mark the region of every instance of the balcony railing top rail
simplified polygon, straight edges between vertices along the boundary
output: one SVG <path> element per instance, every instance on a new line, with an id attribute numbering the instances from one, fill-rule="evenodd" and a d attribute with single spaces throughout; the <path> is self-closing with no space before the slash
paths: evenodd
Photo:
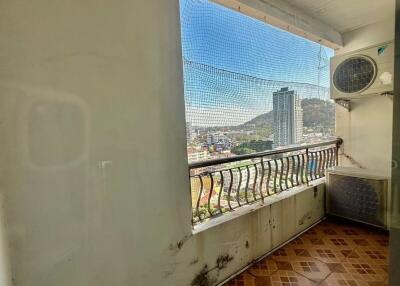
<path id="1" fill-rule="evenodd" d="M 326 146 L 332 145 L 336 145 L 340 146 L 343 142 L 342 138 L 338 138 L 333 140 L 313 144 L 296 146 L 283 149 L 279 149 L 261 152 L 254 153 L 250 154 L 240 155 L 224 158 L 210 160 L 204 161 L 200 161 L 194 162 L 189 164 L 189 169 L 201 168 L 204 167 L 223 164 L 233 162 L 250 159 L 257 158 L 279 154 L 291 152 L 300 151 L 299 150 L 316 148 Z"/>
<path id="2" fill-rule="evenodd" d="M 338 165 L 338 150 L 343 141 L 339 138 L 334 140 L 313 144 L 238 156 L 193 163 L 189 165 L 190 173 L 193 219 L 193 224 L 198 223 L 210 218 L 215 217 L 234 210 L 242 206 L 261 201 L 270 196 L 303 184 L 307 184 L 311 181 L 321 178 L 325 176 L 325 169 Z"/>

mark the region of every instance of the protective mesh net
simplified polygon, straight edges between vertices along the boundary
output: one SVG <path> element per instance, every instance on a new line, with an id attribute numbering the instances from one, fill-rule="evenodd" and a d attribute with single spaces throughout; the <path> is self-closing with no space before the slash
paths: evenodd
<path id="1" fill-rule="evenodd" d="M 332 50 L 287 32 L 280 30 L 260 21 L 206 0 L 181 0 L 181 18 L 185 98 L 188 146 L 193 154 L 193 149 L 209 152 L 198 157 L 189 156 L 189 160 L 202 160 L 222 152 L 226 154 L 234 148 L 250 142 L 274 142 L 274 133 L 280 132 L 279 128 L 286 128 L 284 132 L 293 127 L 279 125 L 273 114 L 274 104 L 273 93 L 284 88 L 298 96 L 302 111 L 301 125 L 291 124 L 304 128 L 300 138 L 295 142 L 288 140 L 278 145 L 285 145 L 320 140 L 332 136 L 334 127 L 334 105 L 329 99 L 329 59 L 333 54 Z M 266 143 L 259 148 L 248 148 L 232 153 L 237 154 L 256 152 L 273 147 L 276 143 L 272 145 Z"/>

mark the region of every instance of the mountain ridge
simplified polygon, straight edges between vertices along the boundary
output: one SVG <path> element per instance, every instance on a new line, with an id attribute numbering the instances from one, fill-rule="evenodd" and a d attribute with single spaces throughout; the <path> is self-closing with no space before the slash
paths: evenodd
<path id="1" fill-rule="evenodd" d="M 307 98 L 302 100 L 301 99 L 301 103 L 303 111 L 303 127 L 310 128 L 320 126 L 326 128 L 334 128 L 334 120 L 331 119 L 334 118 L 334 103 L 329 101 L 316 98 Z M 246 122 L 237 126 L 241 127 L 260 126 L 269 127 L 267 126 L 273 127 L 273 111 L 271 111 L 261 114 Z"/>

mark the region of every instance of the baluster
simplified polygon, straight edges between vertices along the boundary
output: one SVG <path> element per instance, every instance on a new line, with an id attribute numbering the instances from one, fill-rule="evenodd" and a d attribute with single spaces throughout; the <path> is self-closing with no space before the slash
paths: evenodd
<path id="1" fill-rule="evenodd" d="M 231 194 L 233 183 L 233 174 L 232 169 L 229 169 L 230 178 L 230 182 L 228 192 L 228 208 L 229 206 L 230 210 L 234 210 L 233 209 L 231 205 Z"/>
<path id="2" fill-rule="evenodd" d="M 265 170 L 263 158 L 261 158 L 261 176 L 259 189 L 262 202 L 263 200 L 264 202 L 263 188 L 262 190 L 263 183 L 265 172 Z"/>
<path id="3" fill-rule="evenodd" d="M 322 177 L 325 177 L 325 172 L 326 168 L 325 163 L 326 165 L 326 151 L 324 148 L 322 151 L 322 170 L 323 174 L 322 172 Z"/>
<path id="4" fill-rule="evenodd" d="M 213 214 L 211 210 L 211 199 L 214 189 L 214 182 L 213 173 L 209 173 L 210 181 L 210 187 L 208 199 L 208 203 L 207 208 L 210 215 L 211 216 L 213 216 Z"/>
<path id="5" fill-rule="evenodd" d="M 294 179 L 295 165 L 295 156 L 293 156 L 295 155 L 291 156 L 292 165 L 291 176 L 291 187 L 294 187 L 295 185 Z"/>
<path id="6" fill-rule="evenodd" d="M 240 167 L 237 168 L 239 172 L 239 179 L 237 191 L 237 200 L 239 208 L 241 206 L 240 199 L 240 192 L 242 180 L 242 176 L 241 169 Z"/>
<path id="7" fill-rule="evenodd" d="M 253 201 L 256 201 L 257 200 L 256 193 L 257 180 L 258 176 L 258 172 L 257 163 L 256 163 L 252 166 L 254 166 L 255 172 L 253 187 Z"/>
<path id="8" fill-rule="evenodd" d="M 326 167 L 327 169 L 330 168 L 330 149 L 325 150 L 327 151 L 327 158 Z"/>
<path id="9" fill-rule="evenodd" d="M 286 189 L 289 189 L 288 185 L 289 169 L 289 159 L 288 157 L 284 157 L 286 158 L 286 166 L 285 181 L 285 185 Z"/>
<path id="10" fill-rule="evenodd" d="M 310 176 L 311 180 L 313 180 L 317 179 L 317 168 L 318 160 L 316 152 L 310 152 L 311 158 L 311 168 Z"/>
<path id="11" fill-rule="evenodd" d="M 197 202 L 196 207 L 196 213 L 198 217 L 198 218 L 201 222 L 202 219 L 201 214 L 199 209 L 200 207 L 200 203 L 203 190 L 203 182 L 202 177 L 200 174 L 198 177 L 200 181 L 200 189 Z"/>
<path id="12" fill-rule="evenodd" d="M 269 196 L 271 195 L 269 183 L 270 183 L 271 171 L 271 165 L 270 160 L 267 161 L 268 167 L 268 172 L 266 184 L 267 195 Z"/>
<path id="13" fill-rule="evenodd" d="M 301 181 L 304 185 L 305 182 L 309 182 L 305 180 L 305 174 L 306 176 L 305 172 L 306 173 L 304 169 L 305 169 L 306 165 L 305 167 L 305 155 L 303 152 L 301 155 Z"/>
<path id="14" fill-rule="evenodd" d="M 317 155 L 318 161 L 318 178 L 321 178 L 322 177 L 321 173 L 322 157 L 322 152 L 320 149 L 317 153 L 318 157 Z"/>
<path id="15" fill-rule="evenodd" d="M 247 176 L 246 180 L 245 193 L 245 200 L 247 204 L 249 204 L 248 195 L 248 191 L 250 176 L 250 172 L 248 164 L 246 167 Z"/>
<path id="16" fill-rule="evenodd" d="M 278 193 L 277 192 L 277 175 L 278 165 L 276 159 L 272 159 L 274 160 L 275 167 L 274 178 L 274 187 L 273 185 L 274 194 Z"/>
<path id="17" fill-rule="evenodd" d="M 281 169 L 280 167 L 279 181 L 279 185 L 280 191 L 283 191 L 283 182 L 282 184 L 283 178 L 283 170 L 284 166 L 283 162 L 283 158 L 281 157 L 279 161 L 280 161 L 280 165 Z"/>
<path id="18" fill-rule="evenodd" d="M 339 164 L 339 152 L 340 144 L 338 143 L 336 143 L 335 148 L 335 166 L 338 166 Z"/>
<path id="19" fill-rule="evenodd" d="M 300 176 L 300 181 L 299 180 L 299 175 L 301 176 L 302 175 L 298 173 L 301 173 L 301 166 L 300 155 L 298 154 L 296 155 L 297 159 L 297 163 L 296 166 L 297 164 L 296 176 L 296 180 L 297 186 L 301 184 L 299 183 L 303 181 L 302 180 Z"/>
<path id="20" fill-rule="evenodd" d="M 307 184 L 310 180 L 310 177 L 312 169 L 310 169 L 310 153 L 306 153 L 308 154 L 305 154 L 305 178 Z"/>
<path id="21" fill-rule="evenodd" d="M 334 155 L 333 148 L 330 148 L 330 167 L 334 167 L 333 166 Z"/>
<path id="22" fill-rule="evenodd" d="M 224 178 L 223 173 L 222 171 L 218 172 L 220 173 L 220 190 L 218 196 L 218 208 L 221 214 L 223 213 L 221 205 L 221 196 L 224 190 Z"/>

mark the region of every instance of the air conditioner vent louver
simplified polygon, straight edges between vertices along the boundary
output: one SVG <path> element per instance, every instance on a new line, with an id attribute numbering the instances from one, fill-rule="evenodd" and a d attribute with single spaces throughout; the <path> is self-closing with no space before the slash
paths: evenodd
<path id="1" fill-rule="evenodd" d="M 354 220 L 381 227 L 386 227 L 386 199 L 387 179 L 375 179 L 360 175 L 355 175 L 350 172 L 349 174 L 338 173 L 334 171 L 328 171 L 327 192 L 327 200 L 328 214 L 334 215 Z"/>
<path id="2" fill-rule="evenodd" d="M 370 86 L 373 82 L 376 76 L 376 67 L 375 63 L 371 58 L 364 56 L 355 56 L 347 59 L 338 65 L 334 73 L 333 78 L 334 87 L 339 91 L 345 93 L 351 93 L 360 92 L 364 90 Z"/>
<path id="3" fill-rule="evenodd" d="M 381 224 L 377 219 L 377 217 L 379 210 L 379 199 L 376 192 L 375 193 L 374 188 L 366 179 L 342 176 L 338 176 L 334 178 L 336 181 L 330 189 L 330 198 L 331 202 L 330 209 L 333 213 L 337 213 L 347 217 L 351 217 L 354 219 L 362 221 L 366 221 L 372 224 Z M 357 208 L 353 207 L 357 204 Z M 351 189 L 348 187 L 351 186 Z"/>

